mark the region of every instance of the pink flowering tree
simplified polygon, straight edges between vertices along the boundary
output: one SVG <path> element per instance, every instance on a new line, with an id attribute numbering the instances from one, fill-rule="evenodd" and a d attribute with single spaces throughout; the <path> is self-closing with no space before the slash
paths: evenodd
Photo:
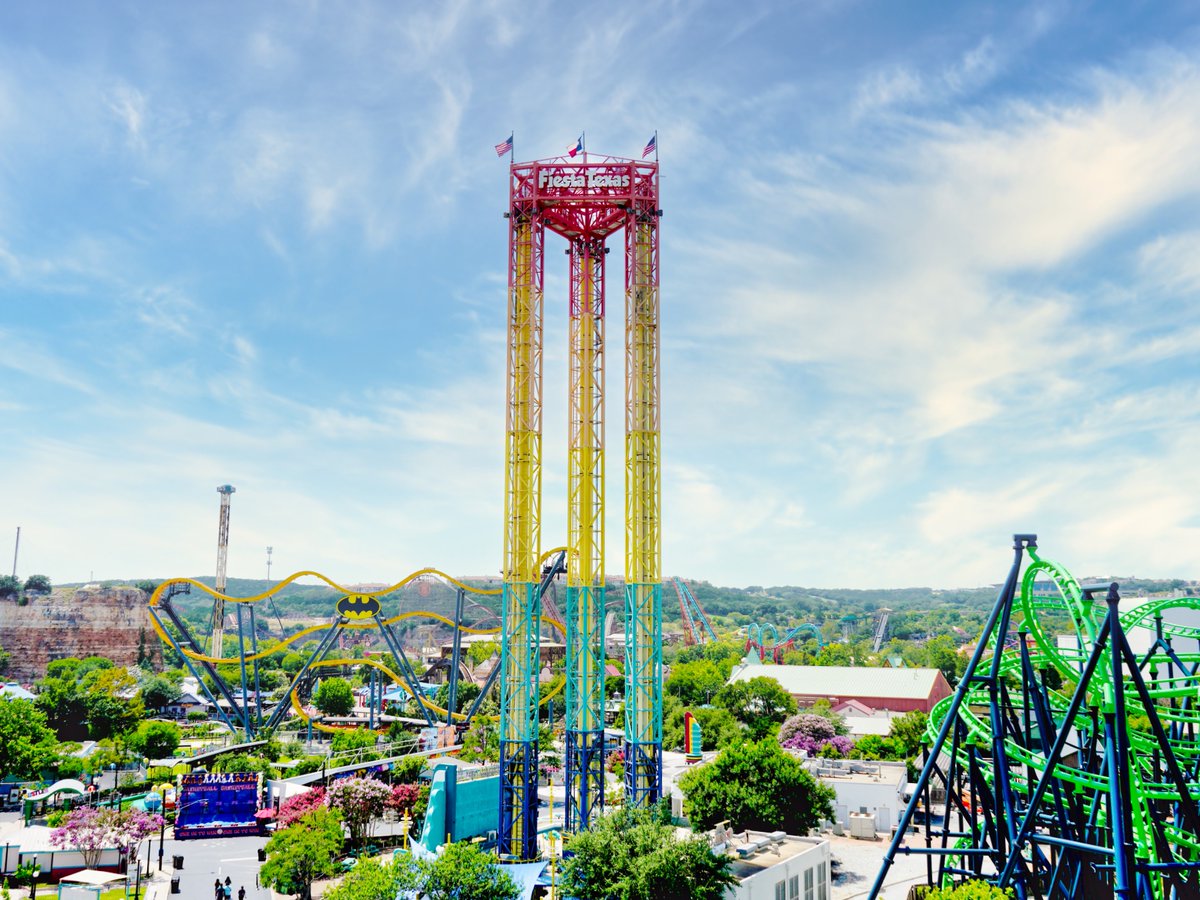
<path id="1" fill-rule="evenodd" d="M 327 805 L 326 790 L 322 787 L 316 787 L 306 792 L 290 797 L 281 804 L 278 820 L 278 827 L 286 828 L 299 821 L 302 817 L 316 809 L 323 808 Z"/>
<path id="2" fill-rule="evenodd" d="M 780 744 L 785 748 L 804 751 L 810 756 L 825 756 L 844 757 L 848 754 L 854 743 L 852 739 L 843 735 L 837 735 L 835 724 L 825 717 L 814 713 L 803 713 L 791 717 L 782 723 L 778 736 Z"/>
<path id="3" fill-rule="evenodd" d="M 383 783 L 373 778 L 358 777 L 337 781 L 328 791 L 329 807 L 339 811 L 354 843 L 360 846 L 373 832 L 375 821 L 382 816 L 393 792 Z"/>
<path id="4" fill-rule="evenodd" d="M 104 848 L 118 848 L 124 857 L 136 861 L 141 842 L 161 828 L 164 821 L 161 816 L 134 809 L 118 810 L 107 808 L 81 807 L 71 812 L 62 826 L 52 831 L 50 841 L 53 846 L 80 851 L 88 868 L 96 867 Z"/>

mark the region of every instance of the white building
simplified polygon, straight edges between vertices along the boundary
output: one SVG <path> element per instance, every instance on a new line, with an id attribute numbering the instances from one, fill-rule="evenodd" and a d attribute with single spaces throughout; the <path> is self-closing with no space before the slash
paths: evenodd
<path id="1" fill-rule="evenodd" d="M 781 831 L 772 833 L 749 831 L 726 836 L 724 848 L 733 858 L 731 870 L 739 882 L 727 889 L 726 896 L 730 900 L 831 900 L 830 871 L 831 852 L 829 842 L 823 839 L 788 835 Z M 713 850 L 719 852 L 722 844 L 718 843 Z"/>
<path id="2" fill-rule="evenodd" d="M 851 816 L 870 815 L 874 820 L 874 830 L 889 837 L 891 829 L 897 823 L 906 804 L 907 768 L 904 763 L 816 758 L 805 761 L 804 765 L 810 773 L 835 791 L 835 825 L 850 832 L 853 824 Z"/>

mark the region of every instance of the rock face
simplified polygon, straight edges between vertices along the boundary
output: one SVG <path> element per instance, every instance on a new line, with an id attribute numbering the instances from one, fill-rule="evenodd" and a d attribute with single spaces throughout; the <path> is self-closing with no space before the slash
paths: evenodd
<path id="1" fill-rule="evenodd" d="M 119 666 L 136 665 L 140 659 L 149 659 L 157 667 L 161 667 L 161 645 L 146 609 L 147 595 L 136 587 L 57 589 L 50 595 L 30 597 L 27 605 L 21 607 L 16 601 L 0 601 L 0 647 L 11 654 L 6 681 L 29 682 L 42 677 L 49 661 L 69 657 L 105 656 Z"/>

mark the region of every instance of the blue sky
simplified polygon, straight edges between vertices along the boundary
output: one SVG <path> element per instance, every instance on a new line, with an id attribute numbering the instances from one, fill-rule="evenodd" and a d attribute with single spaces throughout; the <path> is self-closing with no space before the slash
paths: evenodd
<path id="1" fill-rule="evenodd" d="M 214 567 L 219 483 L 234 483 L 229 573 L 265 576 L 265 546 L 275 546 L 273 575 L 313 568 L 343 582 L 392 580 L 424 564 L 472 575 L 499 571 L 502 531 L 506 165 L 491 148 L 514 130 L 518 160 L 559 155 L 585 129 L 590 151 L 633 157 L 657 129 L 662 161 L 664 571 L 729 585 L 972 586 L 1003 578 L 1012 531 L 1038 531 L 1044 552 L 1079 573 L 1199 577 L 1200 303 L 1200 20 L 1192 3 L 830 3 L 550 3 L 4 4 L 0 26 L 0 529 L 23 528 L 20 575 L 41 572 L 56 580 L 208 574 Z M 566 523 L 566 267 L 554 238 L 547 253 L 545 546 L 561 543 Z M 620 263 L 611 268 L 608 571 L 622 571 Z"/>

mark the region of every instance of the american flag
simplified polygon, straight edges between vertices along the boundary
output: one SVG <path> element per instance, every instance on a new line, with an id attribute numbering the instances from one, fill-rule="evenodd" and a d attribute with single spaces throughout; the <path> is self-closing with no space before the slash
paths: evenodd
<path id="1" fill-rule="evenodd" d="M 653 135 L 646 145 L 643 151 L 642 158 L 645 158 L 656 151 L 656 135 Z"/>
<path id="2" fill-rule="evenodd" d="M 512 151 L 513 149 L 513 135 L 510 135 L 505 141 L 495 145 L 495 149 L 498 156 L 502 156 Z"/>

